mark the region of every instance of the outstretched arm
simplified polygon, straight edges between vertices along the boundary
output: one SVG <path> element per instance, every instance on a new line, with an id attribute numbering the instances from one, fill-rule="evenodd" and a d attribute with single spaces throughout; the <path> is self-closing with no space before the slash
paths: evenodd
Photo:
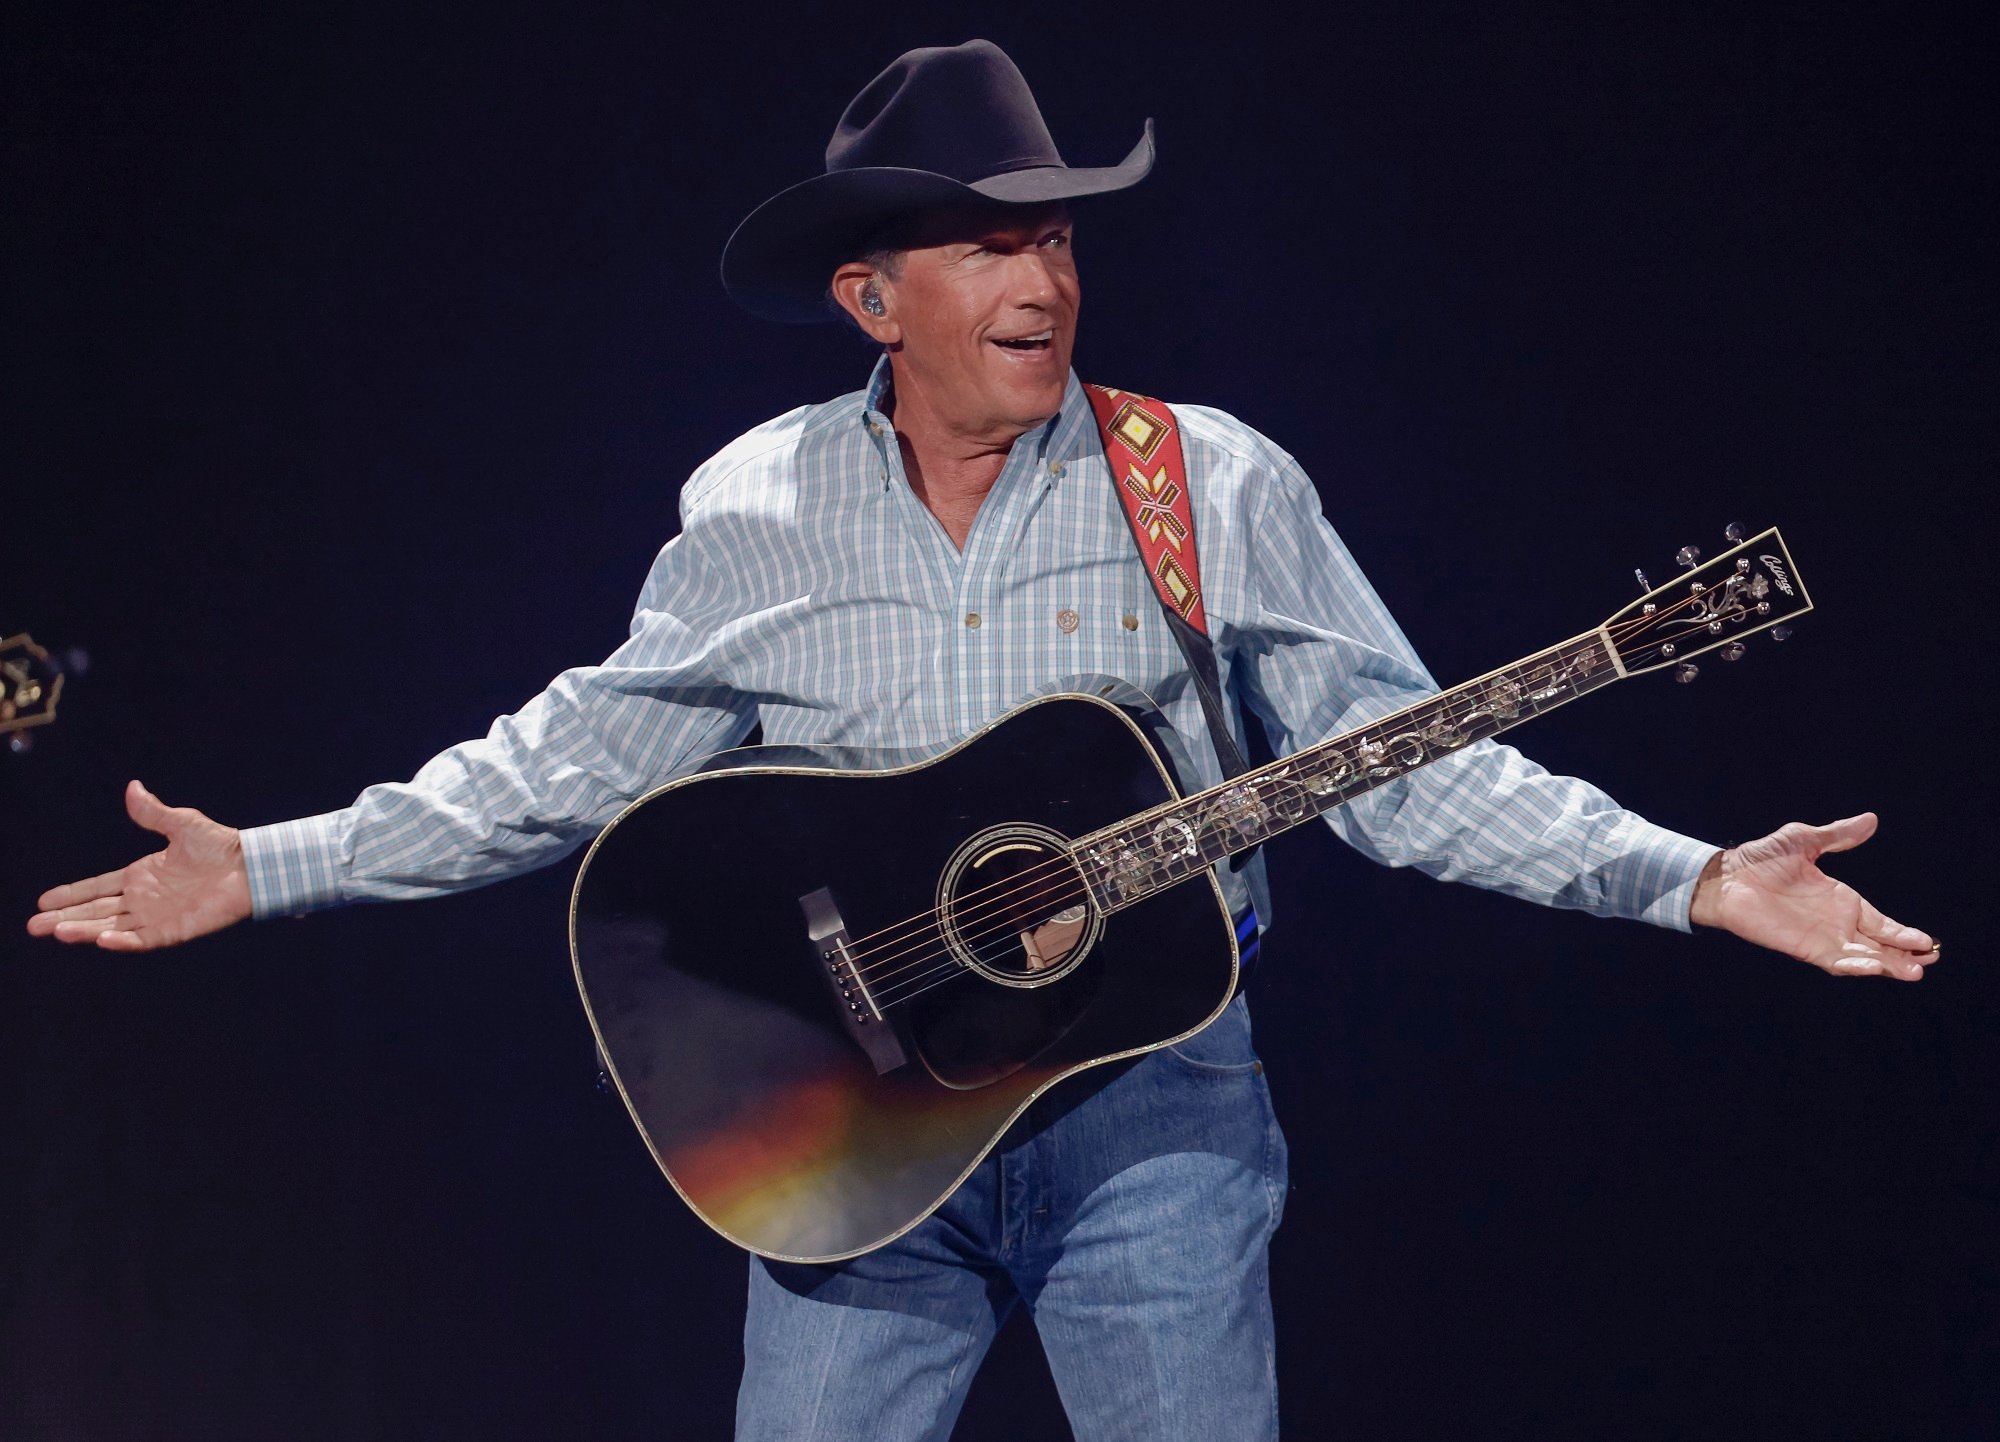
<path id="1" fill-rule="evenodd" d="M 27 923 L 30 934 L 72 943 L 91 943 L 108 950 L 135 952 L 175 945 L 225 928 L 251 915 L 250 890 L 239 832 L 191 808 L 169 808 L 135 779 L 126 787 L 126 807 L 134 823 L 167 839 L 167 847 L 115 871 L 54 888 L 39 897 L 40 911 Z"/>
<path id="2" fill-rule="evenodd" d="M 1504 744 L 1481 741 L 1327 813 L 1341 837 L 1375 859 L 1553 904 L 1676 927 L 1713 926 L 1841 975 L 1884 975 L 1915 982 L 1939 955 L 1935 937 L 1889 918 L 1815 865 L 1821 855 L 1858 846 L 1877 829 L 1872 813 L 1817 828 L 1794 822 L 1759 840 L 1726 851 L 1650 824 L 1576 778 L 1552 776 Z M 1410 645 L 1323 516 L 1311 484 L 1290 458 L 1271 447 L 1264 484 L 1254 487 L 1242 530 L 1257 550 L 1253 604 L 1233 654 L 1233 677 L 1281 756 L 1390 712 L 1436 690 Z"/>
<path id="3" fill-rule="evenodd" d="M 1884 975 L 1907 981 L 1921 981 L 1926 967 L 1938 959 L 1940 947 L 1936 937 L 1885 916 L 1850 887 L 1825 875 L 1815 863 L 1822 854 L 1852 849 L 1868 839 L 1878 827 L 1875 814 L 1867 813 L 1823 826 L 1790 823 L 1762 839 L 1721 852 L 1709 862 L 1696 885 L 1689 917 L 1694 924 L 1718 927 L 1754 943 L 1802 959 L 1834 975 Z"/>
<path id="4" fill-rule="evenodd" d="M 188 808 L 168 808 L 135 781 L 127 790 L 127 806 L 135 822 L 167 838 L 167 848 L 119 870 L 46 892 L 29 932 L 128 952 L 179 944 L 248 917 L 293 914 L 346 902 L 414 898 L 481 885 L 555 861 L 582 843 L 626 802 L 698 756 L 736 743 L 755 721 L 754 706 L 711 661 L 709 640 L 736 600 L 725 567 L 690 529 L 660 552 L 626 641 L 601 665 L 568 670 L 517 712 L 497 719 L 486 737 L 447 749 L 408 782 L 371 785 L 348 808 L 238 832 Z"/>

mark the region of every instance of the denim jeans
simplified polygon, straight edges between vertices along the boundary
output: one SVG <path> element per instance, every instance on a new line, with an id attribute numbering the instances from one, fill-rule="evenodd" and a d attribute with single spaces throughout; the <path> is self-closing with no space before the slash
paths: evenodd
<path id="1" fill-rule="evenodd" d="M 1024 1303 L 1042 1340 L 1064 1407 L 1081 1442 L 1120 1438 L 1221 1442 L 1277 1437 L 1277 1408 L 1266 1248 L 1283 1212 L 1287 1155 L 1240 998 L 1208 1029 L 1182 1045 L 1066 1081 L 1036 1103 L 938 1212 L 896 1242 L 843 1264 L 801 1265 L 751 1259 L 745 1371 L 738 1402 L 738 1442 L 897 1442 L 948 1438 L 979 1363 L 1002 1321 Z"/>

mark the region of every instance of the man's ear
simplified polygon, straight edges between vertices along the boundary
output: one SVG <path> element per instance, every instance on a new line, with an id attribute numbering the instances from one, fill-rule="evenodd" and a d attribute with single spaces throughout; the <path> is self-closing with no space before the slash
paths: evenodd
<path id="1" fill-rule="evenodd" d="M 864 262 L 845 263 L 836 270 L 830 289 L 835 300 L 860 329 L 873 340 L 886 346 L 897 344 L 901 338 L 901 330 L 895 316 L 891 287 L 876 268 Z M 878 298 L 879 314 L 866 303 L 869 294 Z"/>

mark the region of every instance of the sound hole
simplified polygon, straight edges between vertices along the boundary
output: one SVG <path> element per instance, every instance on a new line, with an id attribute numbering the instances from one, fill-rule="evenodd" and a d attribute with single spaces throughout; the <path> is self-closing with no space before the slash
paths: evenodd
<path id="1" fill-rule="evenodd" d="M 1065 975 L 1079 963 L 1101 931 L 1102 918 L 1091 902 L 1081 874 L 1060 835 L 1035 826 L 1016 825 L 981 833 L 959 848 L 940 883 L 939 910 L 948 947 L 961 963 L 998 984 L 1020 987 L 1038 987 Z"/>

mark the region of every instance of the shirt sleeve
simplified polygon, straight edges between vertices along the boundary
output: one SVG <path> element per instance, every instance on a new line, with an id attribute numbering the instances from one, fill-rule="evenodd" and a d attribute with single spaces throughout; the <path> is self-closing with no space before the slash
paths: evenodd
<path id="1" fill-rule="evenodd" d="M 1583 780 L 1551 774 L 1509 745 L 1480 741 L 1326 813 L 1335 834 L 1371 858 L 1549 905 L 1639 920 L 1685 932 L 1695 883 L 1716 847 L 1652 824 Z M 1249 501 L 1252 561 L 1251 613 L 1231 646 L 1236 686 L 1282 757 L 1434 695 L 1438 688 L 1321 511 L 1313 485 L 1292 459 L 1273 447 L 1270 474 L 1257 477 Z"/>
<path id="2" fill-rule="evenodd" d="M 727 685 L 716 662 L 730 617 L 728 569 L 708 554 L 697 525 L 666 545 L 651 568 L 626 641 L 600 665 L 567 670 L 518 712 L 497 719 L 485 737 L 451 747 L 422 767 L 409 782 L 372 785 L 345 809 L 243 832 L 254 916 L 287 915 L 347 902 L 422 898 L 476 887 L 555 862 L 588 840 L 625 805 L 696 760 L 738 743 L 755 723 L 755 701 Z"/>

